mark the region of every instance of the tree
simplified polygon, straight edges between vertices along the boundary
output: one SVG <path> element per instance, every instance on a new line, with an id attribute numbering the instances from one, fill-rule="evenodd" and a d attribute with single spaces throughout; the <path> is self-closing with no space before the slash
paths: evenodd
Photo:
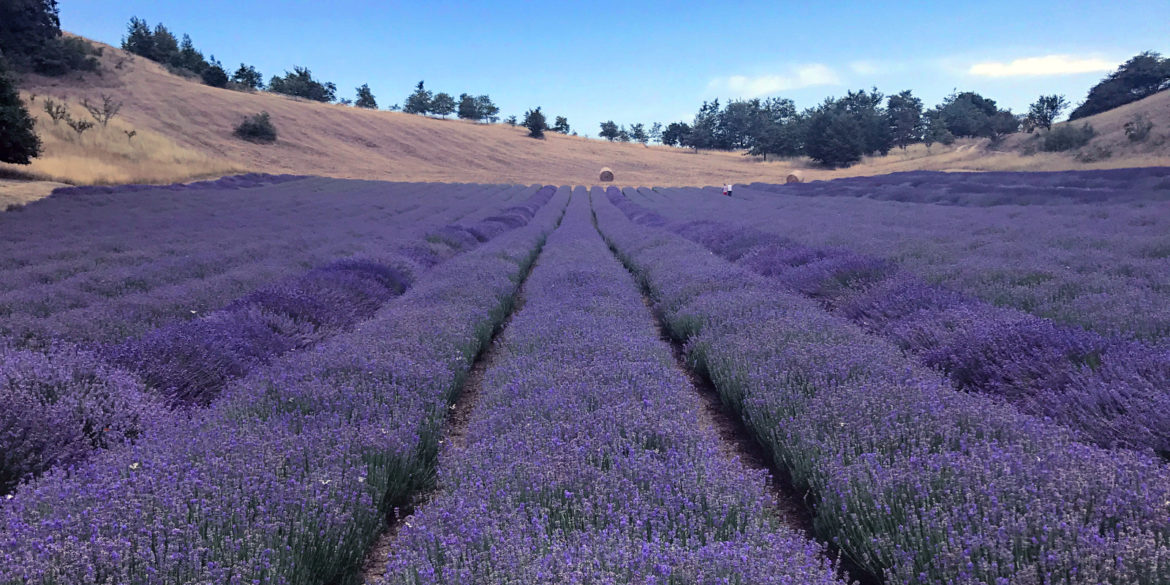
<path id="1" fill-rule="evenodd" d="M 31 163 L 31 159 L 39 156 L 41 149 L 41 142 L 34 129 L 34 121 L 25 108 L 21 100 L 14 81 L 9 75 L 5 62 L 0 57 L 0 162 L 26 165 Z"/>
<path id="2" fill-rule="evenodd" d="M 688 124 L 679 122 L 673 122 L 668 125 L 663 132 L 661 140 L 663 145 L 672 146 L 688 146 L 691 129 Z"/>
<path id="3" fill-rule="evenodd" d="M 544 138 L 544 132 L 547 128 L 546 119 L 539 106 L 533 110 L 528 110 L 525 115 L 523 126 L 529 130 L 528 136 L 534 138 Z"/>
<path id="4" fill-rule="evenodd" d="M 132 17 L 128 25 L 127 35 L 122 41 L 122 49 L 133 54 L 145 57 L 150 59 L 155 54 L 153 34 L 147 22 L 136 17 Z"/>
<path id="5" fill-rule="evenodd" d="M 619 129 L 617 137 L 617 141 L 627 143 L 631 140 L 631 136 L 623 124 Z"/>
<path id="6" fill-rule="evenodd" d="M 510 126 L 514 127 L 518 125 L 517 117 L 515 115 L 511 115 L 505 119 L 505 123 Z"/>
<path id="7" fill-rule="evenodd" d="M 830 98 L 810 116 L 804 143 L 806 154 L 815 161 L 831 167 L 847 166 L 860 161 L 866 149 L 864 131 L 858 120 Z"/>
<path id="8" fill-rule="evenodd" d="M 464 93 L 460 95 L 456 114 L 458 118 L 468 120 L 479 121 L 481 117 L 476 98 L 470 94 Z"/>
<path id="9" fill-rule="evenodd" d="M 1075 120 L 1109 110 L 1144 98 L 1170 88 L 1170 59 L 1163 59 L 1159 53 L 1151 51 L 1145 51 L 1131 58 L 1090 90 L 1085 102 L 1071 112 L 1069 119 Z"/>
<path id="10" fill-rule="evenodd" d="M 220 88 L 226 88 L 229 81 L 228 75 L 220 63 L 212 56 L 208 65 L 201 75 L 203 83 L 210 86 Z"/>
<path id="11" fill-rule="evenodd" d="M 568 135 L 571 131 L 567 118 L 563 116 L 556 116 L 554 124 L 552 128 L 553 131 L 562 134 Z"/>
<path id="12" fill-rule="evenodd" d="M 1032 133 L 1035 129 L 1042 128 L 1049 131 L 1052 125 L 1061 112 L 1069 106 L 1068 102 L 1063 95 L 1048 95 L 1039 97 L 1036 102 L 1032 103 L 1023 122 L 1024 128 L 1028 133 Z"/>
<path id="13" fill-rule="evenodd" d="M 328 103 L 336 100 L 336 86 L 332 83 L 322 83 L 312 78 L 311 70 L 304 67 L 294 66 L 294 72 L 286 71 L 284 77 L 273 76 L 269 83 L 269 90 L 273 92 Z"/>
<path id="14" fill-rule="evenodd" d="M 695 117 L 688 134 L 686 145 L 698 149 L 704 148 L 711 149 L 720 147 L 723 141 L 719 138 L 719 117 L 720 111 L 719 100 L 717 99 L 711 103 L 704 101 Z"/>
<path id="15" fill-rule="evenodd" d="M 611 120 L 600 123 L 600 137 L 604 138 L 612 142 L 619 137 L 619 129 L 616 123 Z"/>
<path id="16" fill-rule="evenodd" d="M 368 84 L 364 84 L 356 89 L 357 100 L 354 102 L 357 107 L 369 109 L 377 109 L 377 105 L 376 100 L 369 87 Z"/>
<path id="17" fill-rule="evenodd" d="M 645 131 L 644 124 L 640 123 L 636 123 L 631 125 L 629 133 L 630 139 L 637 143 L 645 144 L 649 141 L 649 137 Z"/>
<path id="18" fill-rule="evenodd" d="M 486 120 L 489 122 L 494 123 L 498 121 L 499 108 L 494 104 L 487 94 L 477 96 L 475 100 L 477 110 L 481 120 Z"/>
<path id="19" fill-rule="evenodd" d="M 264 87 L 262 75 L 255 67 L 246 65 L 242 62 L 232 77 L 232 82 L 247 89 L 258 90 Z"/>
<path id="20" fill-rule="evenodd" d="M 432 98 L 432 93 L 424 88 L 424 81 L 420 81 L 417 85 L 415 91 L 407 97 L 403 109 L 404 113 L 425 115 L 430 111 Z"/>
<path id="21" fill-rule="evenodd" d="M 925 127 L 923 141 L 928 148 L 937 142 L 946 145 L 954 144 L 955 137 L 947 128 L 945 122 L 942 118 L 941 114 L 937 109 L 933 109 L 925 114 Z"/>
<path id="22" fill-rule="evenodd" d="M 430 113 L 436 114 L 443 117 L 455 112 L 456 104 L 452 96 L 444 92 L 440 92 L 433 97 L 430 106 Z"/>
<path id="23" fill-rule="evenodd" d="M 0 52 L 8 61 L 8 65 L 17 71 L 34 71 L 42 74 L 55 76 L 76 70 L 91 71 L 98 69 L 98 61 L 91 56 L 99 52 L 87 42 L 76 37 L 62 38 L 56 0 L 2 0 L 0 4 Z"/>
<path id="24" fill-rule="evenodd" d="M 1017 131 L 1019 124 L 1018 119 L 1008 110 L 1000 110 L 994 100 L 986 98 L 974 92 L 963 92 L 950 95 L 936 109 L 949 133 L 957 137 L 980 137 L 996 139 L 1007 133 Z"/>
<path id="25" fill-rule="evenodd" d="M 804 125 L 806 120 L 793 111 L 790 116 L 767 125 L 760 135 L 756 138 L 752 147 L 748 152 L 749 155 L 762 156 L 766 162 L 768 155 L 787 157 L 794 157 L 802 154 L 805 129 Z"/>
<path id="26" fill-rule="evenodd" d="M 654 122 L 649 130 L 648 134 L 650 141 L 657 142 L 661 142 L 663 130 L 663 125 L 659 122 Z"/>
<path id="27" fill-rule="evenodd" d="M 172 64 L 177 61 L 180 52 L 178 39 L 161 23 L 156 25 L 153 35 L 153 53 L 147 57 L 159 63 L 166 64 Z"/>
<path id="28" fill-rule="evenodd" d="M 894 145 L 904 150 L 911 144 L 921 141 L 925 131 L 925 127 L 922 115 L 923 105 L 921 100 L 913 96 L 909 89 L 898 94 L 889 96 L 886 111 L 889 126 L 892 139 Z"/>
<path id="29" fill-rule="evenodd" d="M 55 0 L 4 0 L 0 5 L 0 52 L 9 60 L 12 67 L 18 69 L 32 68 L 39 54 L 61 37 L 58 9 Z"/>
<path id="30" fill-rule="evenodd" d="M 881 106 L 885 96 L 874 88 L 868 92 L 864 90 L 849 91 L 846 96 L 838 100 L 836 107 L 852 117 L 861 129 L 863 141 L 863 154 L 876 154 L 887 155 L 893 144 L 893 140 L 888 121 L 888 114 Z"/>
<path id="31" fill-rule="evenodd" d="M 172 61 L 171 65 L 191 71 L 197 74 L 202 74 L 210 65 L 204 58 L 203 54 L 195 48 L 189 35 L 184 34 L 177 53 Z"/>

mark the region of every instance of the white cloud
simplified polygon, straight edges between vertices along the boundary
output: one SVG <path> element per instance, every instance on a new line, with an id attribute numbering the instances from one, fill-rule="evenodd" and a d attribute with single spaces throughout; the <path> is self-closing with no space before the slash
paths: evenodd
<path id="1" fill-rule="evenodd" d="M 840 78 L 834 70 L 824 64 L 810 64 L 794 67 L 784 74 L 761 75 L 752 77 L 737 75 L 712 79 L 708 86 L 711 90 L 734 93 L 738 97 L 752 98 L 795 89 L 823 85 L 833 85 L 840 84 Z"/>
<path id="2" fill-rule="evenodd" d="M 1052 76 L 1111 71 L 1116 67 L 1117 63 L 1105 59 L 1081 57 L 1070 55 L 1049 55 L 1048 56 L 1021 58 L 1006 62 L 983 62 L 972 65 L 967 72 L 972 75 L 986 77 Z"/>
<path id="3" fill-rule="evenodd" d="M 874 61 L 863 61 L 850 62 L 849 68 L 855 73 L 862 75 L 875 75 L 883 72 L 883 67 Z"/>

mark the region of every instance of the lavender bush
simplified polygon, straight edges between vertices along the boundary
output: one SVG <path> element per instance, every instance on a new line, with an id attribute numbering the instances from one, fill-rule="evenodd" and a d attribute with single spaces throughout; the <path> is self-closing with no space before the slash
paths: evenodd
<path id="1" fill-rule="evenodd" d="M 778 281 L 908 350 L 925 364 L 943 370 L 958 388 L 1002 397 L 1027 413 L 1050 417 L 1077 433 L 1080 438 L 1102 446 L 1152 450 L 1164 457 L 1170 457 L 1170 355 L 1168 349 L 1119 338 L 1111 338 L 1009 309 L 1002 309 L 925 282 L 897 268 L 893 262 L 858 254 L 845 248 L 813 248 L 743 225 L 701 220 L 670 225 L 672 230 L 743 266 Z M 651 225 L 664 225 L 664 220 L 645 221 L 653 213 L 614 191 L 611 198 L 633 219 Z"/>
<path id="2" fill-rule="evenodd" d="M 96 449 L 118 445 L 141 434 L 151 418 L 161 415 L 164 410 L 161 404 L 150 396 L 133 376 L 110 367 L 91 355 L 66 347 L 57 347 L 46 354 L 0 347 L 0 496 L 7 494 L 21 482 L 54 466 L 67 466 L 79 462 Z"/>
<path id="3" fill-rule="evenodd" d="M 720 451 L 715 428 L 695 424 L 704 407 L 658 334 L 633 279 L 609 253 L 591 222 L 588 194 L 579 188 L 559 229 L 551 235 L 525 288 L 523 309 L 511 321 L 486 378 L 464 447 L 449 447 L 439 462 L 441 493 L 404 522 L 391 551 L 383 583 L 533 584 L 592 583 L 840 583 L 820 547 L 777 523 L 763 477 Z"/>
<path id="4" fill-rule="evenodd" d="M 180 189 L 126 190 L 110 188 L 53 197 L 30 205 L 21 222 L 0 216 L 0 320 L 0 332 L 23 346 L 42 347 L 57 339 L 92 345 L 116 343 L 168 324 L 201 316 L 267 283 L 346 257 L 380 255 L 394 242 L 421 242 L 424 231 L 455 221 L 477 221 L 496 213 L 514 191 L 535 192 L 527 188 L 475 185 L 440 187 L 422 184 L 397 184 L 327 179 L 305 179 L 243 190 L 212 185 Z M 422 256 L 432 253 L 422 246 Z"/>
<path id="5" fill-rule="evenodd" d="M 136 445 L 104 451 L 70 473 L 52 472 L 19 490 L 0 512 L 0 583 L 327 583 L 348 581 L 390 509 L 431 478 L 441 421 L 471 362 L 506 316 L 521 278 L 559 214 L 567 193 L 539 210 L 531 222 L 432 269 L 403 295 L 384 305 L 373 318 L 309 350 L 290 353 L 229 386 L 211 408 L 148 430 Z"/>
<path id="6" fill-rule="evenodd" d="M 829 193 L 848 185 L 879 184 L 895 175 L 778 188 L 776 192 L 737 188 L 736 197 L 719 199 L 717 190 L 671 189 L 656 195 L 658 203 L 645 203 L 676 221 L 682 216 L 741 223 L 815 247 L 845 247 L 866 255 L 888 258 L 934 284 L 961 291 L 998 306 L 1014 308 L 1107 335 L 1159 340 L 1170 334 L 1170 305 L 1166 293 L 1170 285 L 1170 211 L 1157 197 L 1170 197 L 1170 178 L 1161 178 L 1152 188 L 1137 180 L 1115 183 L 1116 190 L 1089 203 L 1057 205 L 1003 205 L 987 208 L 881 201 L 866 198 L 793 196 L 807 187 Z M 1000 176 L 993 189 L 1011 185 L 1045 190 L 1058 199 L 1062 189 L 1043 185 L 1045 173 L 1013 173 Z M 984 175 L 937 173 L 916 179 L 917 189 L 944 191 L 948 181 L 976 180 Z M 1094 184 L 1119 171 L 1092 171 L 1069 175 L 1065 181 L 1095 193 Z M 1166 169 L 1134 170 L 1134 172 L 1165 173 Z"/>
<path id="7" fill-rule="evenodd" d="M 1152 584 L 1170 581 L 1170 475 L 1160 460 L 1129 451 L 1109 451 L 1075 441 L 1067 432 L 985 397 L 957 391 L 935 373 L 912 362 L 895 346 L 869 334 L 771 279 L 731 263 L 669 231 L 636 226 L 614 207 L 598 204 L 596 210 L 601 231 L 650 290 L 672 333 L 687 342 L 689 361 L 709 377 L 773 457 L 814 500 L 816 528 L 862 566 L 893 584 L 973 583 Z"/>

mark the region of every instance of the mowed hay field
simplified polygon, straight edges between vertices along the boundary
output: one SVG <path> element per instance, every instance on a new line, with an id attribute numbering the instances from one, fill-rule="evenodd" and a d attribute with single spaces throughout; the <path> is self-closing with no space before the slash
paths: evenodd
<path id="1" fill-rule="evenodd" d="M 1028 135 L 1012 136 L 994 148 L 984 140 L 961 140 L 952 145 L 914 146 L 843 169 L 816 168 L 806 159 L 767 161 L 730 152 L 697 152 L 667 147 L 617 143 L 548 133 L 545 140 L 528 139 L 523 128 L 482 124 L 310 102 L 267 93 L 245 93 L 213 88 L 169 73 L 160 65 L 103 44 L 102 74 L 62 79 L 31 76 L 23 82 L 23 95 L 30 104 L 46 146 L 45 153 L 30 166 L 0 165 L 0 174 L 76 184 L 165 183 L 249 171 L 402 181 L 580 184 L 596 183 L 601 167 L 613 168 L 618 184 L 678 186 L 781 181 L 794 168 L 804 169 L 806 180 L 918 170 L 966 171 L 1098 169 L 1170 164 L 1165 145 L 1170 127 L 1170 92 L 1087 119 L 1100 133 L 1091 145 L 1106 148 L 1113 156 L 1090 163 L 1077 161 L 1072 153 L 1021 155 L 1018 148 Z M 125 104 L 108 128 L 93 128 L 78 140 L 64 124 L 54 125 L 43 112 L 44 99 L 66 100 L 75 116 L 85 117 L 80 100 L 98 101 L 104 93 Z M 280 134 L 274 145 L 256 145 L 232 137 L 232 130 L 245 116 L 267 110 Z M 1122 131 L 1123 123 L 1140 110 L 1155 122 L 1154 136 L 1143 145 L 1129 144 Z M 23 187 L 47 194 L 51 186 Z M 394 95 L 380 95 L 383 104 L 396 101 Z M 0 194 L 14 190 L 0 185 Z"/>

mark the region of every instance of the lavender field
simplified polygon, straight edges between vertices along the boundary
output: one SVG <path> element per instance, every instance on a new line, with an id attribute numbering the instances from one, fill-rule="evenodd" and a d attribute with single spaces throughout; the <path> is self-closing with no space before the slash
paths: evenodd
<path id="1" fill-rule="evenodd" d="M 386 183 L 288 176 L 248 175 L 189 185 L 65 189 L 0 219 L 0 584 L 755 584 L 1166 584 L 1170 573 L 1170 170 L 1143 169 L 1077 173 L 956 175 L 913 173 L 808 184 L 737 186 L 731 198 L 714 189 Z"/>

